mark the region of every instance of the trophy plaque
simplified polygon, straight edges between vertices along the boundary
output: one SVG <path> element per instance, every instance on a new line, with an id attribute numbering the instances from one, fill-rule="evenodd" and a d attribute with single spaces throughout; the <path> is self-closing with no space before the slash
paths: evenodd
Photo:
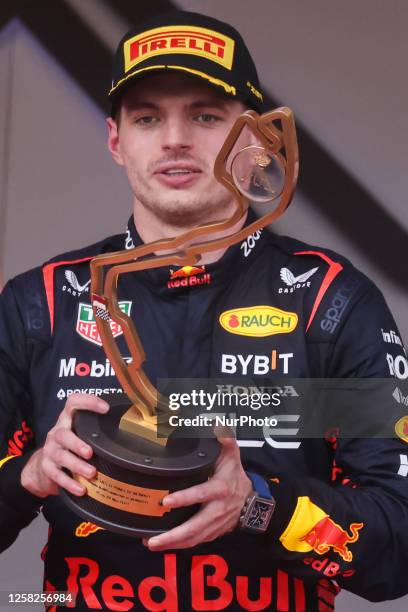
<path id="1" fill-rule="evenodd" d="M 147 537 L 166 531 L 185 521 L 199 509 L 195 505 L 170 510 L 161 504 L 162 499 L 169 493 L 204 482 L 212 475 L 221 446 L 215 437 L 189 439 L 178 437 L 168 426 L 168 401 L 151 383 L 142 368 L 145 353 L 133 319 L 120 309 L 117 294 L 118 281 L 121 274 L 167 266 L 199 266 L 202 254 L 227 248 L 279 218 L 290 204 L 298 177 L 298 151 L 293 114 L 289 108 L 282 107 L 259 116 L 255 111 L 246 111 L 237 119 L 215 161 L 214 174 L 217 180 L 229 190 L 237 206 L 231 217 L 214 223 L 197 226 L 176 237 L 160 240 L 131 249 L 97 256 L 91 262 L 91 290 L 93 311 L 105 352 L 127 397 L 127 401 L 119 400 L 117 394 L 107 400 L 111 407 L 108 413 L 103 415 L 88 411 L 77 411 L 74 418 L 74 432 L 93 448 L 93 456 L 89 462 L 97 468 L 96 476 L 91 480 L 73 474 L 86 488 L 86 495 L 77 497 L 62 489 L 61 496 L 68 506 L 83 518 L 107 529 L 124 535 Z M 262 216 L 242 228 L 242 222 L 250 203 L 274 205 Z M 120 326 L 132 360 L 125 362 L 111 330 L 111 320 Z"/>

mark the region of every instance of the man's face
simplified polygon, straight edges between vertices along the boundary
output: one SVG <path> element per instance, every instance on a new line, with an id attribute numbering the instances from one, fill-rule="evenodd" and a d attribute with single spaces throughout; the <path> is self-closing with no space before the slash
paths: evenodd
<path id="1" fill-rule="evenodd" d="M 109 147 L 116 162 L 125 167 L 135 199 L 135 211 L 139 205 L 148 209 L 163 222 L 182 227 L 187 227 L 208 221 L 218 220 L 228 217 L 235 208 L 230 193 L 215 180 L 213 173 L 214 161 L 229 131 L 237 118 L 245 109 L 243 103 L 228 98 L 205 84 L 188 76 L 170 73 L 148 77 L 133 86 L 122 98 L 121 114 L 119 126 L 112 119 L 108 119 L 109 135 Z"/>

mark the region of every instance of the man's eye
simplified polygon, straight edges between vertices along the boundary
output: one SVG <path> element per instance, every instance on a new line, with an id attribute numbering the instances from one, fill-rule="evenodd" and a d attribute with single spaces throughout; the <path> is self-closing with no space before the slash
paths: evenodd
<path id="1" fill-rule="evenodd" d="M 221 119 L 217 116 L 210 113 L 201 113 L 201 114 L 197 116 L 197 120 L 202 123 L 209 124 L 214 124 Z"/>
<path id="2" fill-rule="evenodd" d="M 156 122 L 157 122 L 157 117 L 151 116 L 144 116 L 136 118 L 135 123 L 139 125 L 146 126 L 150 125 Z"/>

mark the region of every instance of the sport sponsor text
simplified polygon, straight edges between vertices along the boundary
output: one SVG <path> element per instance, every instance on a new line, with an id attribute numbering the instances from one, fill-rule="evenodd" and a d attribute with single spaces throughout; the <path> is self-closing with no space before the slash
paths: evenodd
<path id="1" fill-rule="evenodd" d="M 86 557 L 65 557 L 68 573 L 66 587 L 77 599 L 77 606 L 83 598 L 86 607 L 94 609 L 121 610 L 143 609 L 148 610 L 160 610 L 164 612 L 179 612 L 180 607 L 184 608 L 186 602 L 179 601 L 180 593 L 178 582 L 180 570 L 177 564 L 177 555 L 173 553 L 166 553 L 162 556 L 163 562 L 163 570 L 162 575 L 147 576 L 136 583 L 119 574 L 101 577 L 101 567 L 96 560 Z M 279 569 L 274 576 L 263 576 L 256 578 L 244 575 L 231 576 L 228 562 L 220 555 L 210 554 L 206 555 L 192 555 L 188 576 L 183 576 L 183 580 L 189 577 L 192 610 L 225 610 L 233 608 L 247 611 L 271 609 L 273 596 L 286 599 L 287 595 L 278 595 L 281 588 L 286 594 L 289 590 L 289 578 L 287 573 Z M 297 589 L 304 593 L 303 581 L 297 580 Z M 301 612 L 301 608 L 294 605 L 295 611 Z M 67 608 L 75 607 L 68 603 Z M 159 595 L 160 603 L 156 602 Z"/>
<path id="2" fill-rule="evenodd" d="M 271 356 L 265 355 L 256 355 L 250 354 L 245 356 L 240 354 L 235 355 L 229 354 L 222 354 L 221 361 L 221 373 L 248 375 L 265 375 L 272 371 L 278 370 L 285 374 L 289 374 L 289 360 L 293 358 L 293 353 L 279 353 L 275 349 L 271 351 Z"/>
<path id="3" fill-rule="evenodd" d="M 318 270 L 318 267 L 313 268 L 302 274 L 295 276 L 289 268 L 283 267 L 280 272 L 280 276 L 281 280 L 285 283 L 286 287 L 281 287 L 278 289 L 278 293 L 282 294 L 292 293 L 299 289 L 303 288 L 307 288 L 311 286 L 311 281 L 307 280 Z"/>
<path id="4" fill-rule="evenodd" d="M 76 327 L 77 333 L 83 338 L 99 346 L 102 346 L 102 342 L 94 316 L 93 308 L 91 304 L 80 302 L 78 306 L 78 311 Z M 113 337 L 117 337 L 123 333 L 121 326 L 111 319 L 109 322 Z M 132 303 L 131 301 L 119 301 L 118 304 L 120 310 L 129 316 L 130 314 Z"/>
<path id="5" fill-rule="evenodd" d="M 395 356 L 387 352 L 386 357 L 390 375 L 396 377 L 397 379 L 404 380 L 408 378 L 408 362 L 407 358 L 403 355 L 399 355 Z"/>
<path id="6" fill-rule="evenodd" d="M 293 312 L 289 312 L 270 306 L 259 305 L 255 306 L 238 308 L 225 311 L 220 315 L 219 320 L 221 326 L 230 333 L 247 336 L 262 337 L 278 334 L 291 333 L 296 329 L 298 322 L 298 315 Z"/>
<path id="7" fill-rule="evenodd" d="M 234 40 L 224 34 L 205 28 L 194 26 L 181 25 L 172 27 L 160 27 L 149 30 L 135 36 L 125 42 L 124 49 L 125 71 L 127 72 L 143 61 L 155 56 L 173 54 L 184 54 L 195 55 L 219 64 L 230 71 L 232 66 L 234 51 Z"/>
<path id="8" fill-rule="evenodd" d="M 99 396 L 115 394 L 119 394 L 123 393 L 122 388 L 84 388 L 86 389 L 76 388 L 66 389 L 60 388 L 56 395 L 59 400 L 64 400 L 68 398 L 74 394 L 83 394 Z"/>
<path id="9" fill-rule="evenodd" d="M 345 310 L 350 301 L 357 284 L 356 280 L 350 280 L 341 286 L 337 291 L 333 298 L 330 306 L 326 311 L 320 323 L 321 329 L 333 334 L 341 320 Z"/>
<path id="10" fill-rule="evenodd" d="M 206 285 L 211 283 L 211 275 L 205 271 L 205 266 L 198 267 L 196 266 L 185 266 L 175 271 L 170 269 L 170 278 L 166 286 L 171 289 L 182 287 L 191 287 L 201 285 Z"/>
<path id="11" fill-rule="evenodd" d="M 103 362 L 98 362 L 97 360 L 93 360 L 89 363 L 85 362 L 79 362 L 76 357 L 71 357 L 69 358 L 62 358 L 60 361 L 59 374 L 59 378 L 64 378 L 77 376 L 82 377 L 93 377 L 98 378 L 115 376 L 115 372 L 108 358 Z M 125 363 L 130 363 L 133 359 L 129 357 L 124 359 Z"/>

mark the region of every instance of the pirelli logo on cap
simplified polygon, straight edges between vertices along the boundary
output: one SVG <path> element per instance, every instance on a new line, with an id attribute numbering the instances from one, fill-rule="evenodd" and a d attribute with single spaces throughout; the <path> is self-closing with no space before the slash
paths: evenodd
<path id="1" fill-rule="evenodd" d="M 127 72 L 141 62 L 151 57 L 174 53 L 195 55 L 213 61 L 231 71 L 235 44 L 233 39 L 218 32 L 201 27 L 180 25 L 180 26 L 154 28 L 135 36 L 124 43 L 124 49 L 125 71 Z"/>

